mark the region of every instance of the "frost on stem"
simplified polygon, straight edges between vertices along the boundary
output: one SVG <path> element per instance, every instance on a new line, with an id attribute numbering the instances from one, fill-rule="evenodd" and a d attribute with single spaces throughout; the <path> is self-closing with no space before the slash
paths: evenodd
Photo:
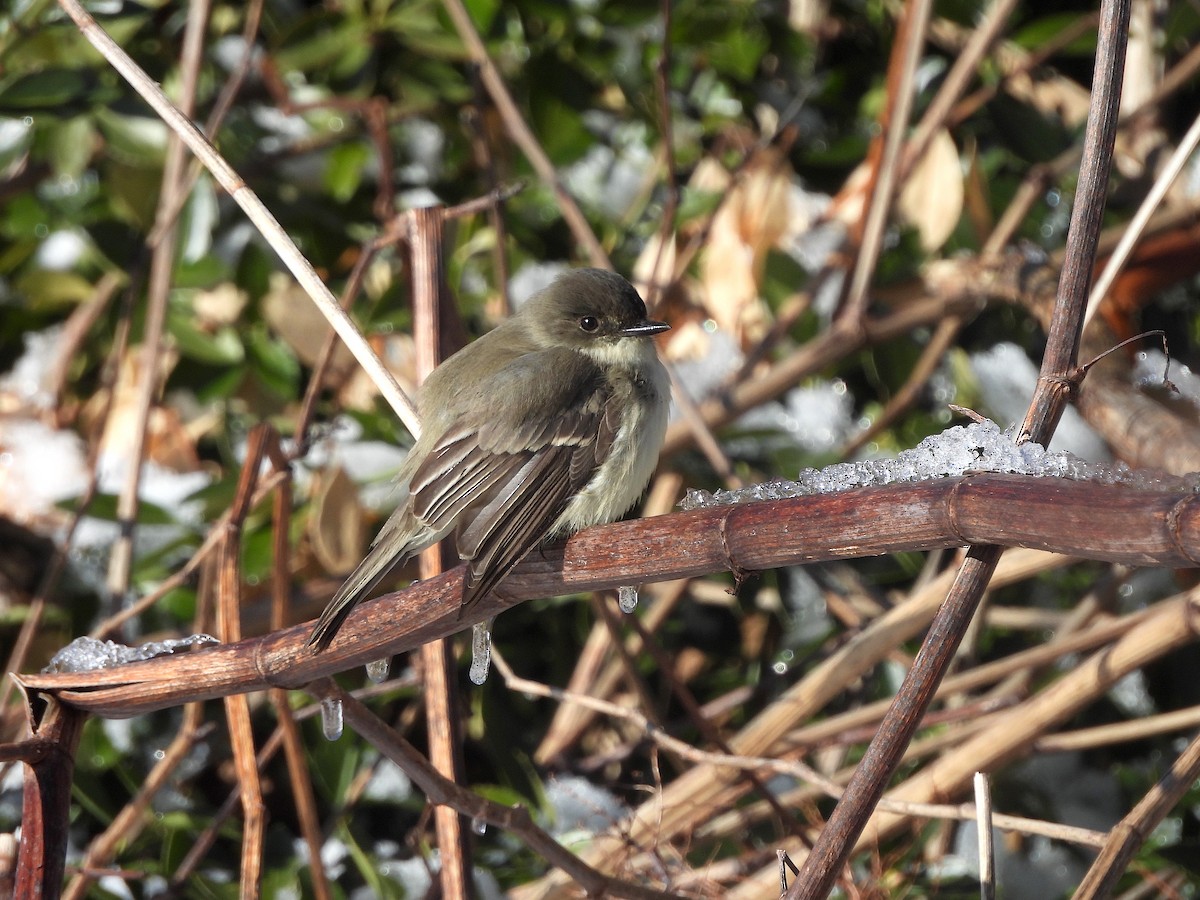
<path id="1" fill-rule="evenodd" d="M 76 639 L 56 653 L 49 663 L 42 671 L 48 673 L 78 673 L 111 668 L 125 664 L 149 659 L 196 647 L 201 647 L 219 643 L 218 639 L 208 634 L 196 634 L 184 638 L 150 642 L 134 647 L 85 636 Z"/>
<path id="2" fill-rule="evenodd" d="M 1036 443 L 1014 444 L 1015 429 L 1001 430 L 995 422 L 986 421 L 963 426 L 956 426 L 922 441 L 917 447 L 900 453 L 896 458 L 840 463 L 821 469 L 804 469 L 796 481 L 778 480 L 749 486 L 735 491 L 689 491 L 681 506 L 687 510 L 766 500 L 776 500 L 836 492 L 863 487 L 960 476 L 968 472 L 983 472 L 1021 474 L 1033 477 L 1054 477 L 1108 484 L 1123 484 L 1142 489 L 1165 488 L 1195 491 L 1200 484 L 1200 476 L 1177 477 L 1162 472 L 1132 469 L 1121 462 L 1111 465 L 1086 462 L 1067 452 L 1051 452 Z"/>

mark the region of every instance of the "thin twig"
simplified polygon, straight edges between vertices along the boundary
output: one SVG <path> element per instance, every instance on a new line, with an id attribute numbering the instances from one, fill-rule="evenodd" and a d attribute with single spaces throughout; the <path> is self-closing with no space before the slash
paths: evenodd
<path id="1" fill-rule="evenodd" d="M 343 692 L 327 679 L 309 688 L 321 696 L 337 696 L 343 704 L 347 725 L 402 769 L 432 803 L 450 806 L 462 814 L 512 832 L 549 863 L 570 874 L 577 884 L 595 896 L 608 896 L 638 900 L 662 900 L 673 895 L 634 885 L 610 877 L 587 866 L 536 825 L 523 807 L 507 807 L 484 798 L 443 778 L 408 742 L 381 721 L 361 703 Z"/>
<path id="2" fill-rule="evenodd" d="M 1151 218 L 1200 143 L 1200 116 L 1197 116 L 1166 164 L 1158 174 L 1153 185 L 1140 205 L 1133 219 L 1126 225 L 1119 244 L 1109 257 L 1102 272 L 1093 285 L 1084 316 L 1084 325 L 1090 321 L 1102 303 L 1145 230 Z"/>
<path id="3" fill-rule="evenodd" d="M 814 786 L 831 798 L 838 799 L 843 795 L 844 787 L 801 761 L 769 757 L 745 756 L 730 752 L 717 752 L 702 750 L 672 736 L 636 709 L 602 700 L 595 697 L 558 688 L 518 676 L 500 653 L 494 652 L 493 661 L 509 690 L 582 707 L 634 725 L 650 740 L 675 756 L 694 763 L 746 772 L 760 772 L 787 775 Z M 1106 837 L 1102 832 L 1017 816 L 996 815 L 992 823 L 1003 829 L 1033 834 L 1043 834 L 1089 847 L 1100 846 Z M 941 804 L 891 800 L 881 799 L 879 808 L 900 814 L 969 822 L 977 816 L 976 807 L 971 804 Z"/>
<path id="4" fill-rule="evenodd" d="M 971 32 L 967 43 L 955 57 L 953 64 L 904 149 L 900 175 L 902 179 L 926 151 L 938 129 L 945 126 L 954 105 L 958 101 L 970 80 L 975 77 L 979 64 L 998 40 L 1004 26 L 1017 5 L 1017 0 L 994 0 L 981 17 L 978 25 Z"/>
<path id="5" fill-rule="evenodd" d="M 994 860 L 993 819 L 990 786 L 985 774 L 977 772 L 974 777 L 976 808 L 976 823 L 978 834 L 979 875 L 981 900 L 994 900 L 996 892 Z"/>
<path id="6" fill-rule="evenodd" d="M 859 322 L 866 313 L 868 290 L 883 243 L 883 236 L 898 183 L 900 160 L 914 99 L 916 69 L 920 60 L 932 5 L 931 0 L 909 0 L 897 31 L 896 44 L 888 74 L 889 101 L 885 108 L 884 136 L 882 149 L 874 169 L 873 187 L 851 278 L 840 318 L 851 323 Z"/>
<path id="7" fill-rule="evenodd" d="M 817 900 L 827 894 L 854 847 L 947 668 L 1001 557 L 1000 547 L 972 545 L 945 602 L 934 619 L 919 654 L 847 788 L 803 868 L 801 876 L 788 894 L 788 900 Z M 1115 135 L 1129 13 L 1128 0 L 1105 0 L 1102 7 L 1093 92 L 1077 195 L 1068 236 L 1068 254 L 1062 275 L 1039 385 L 1018 441 L 1031 440 L 1045 444 L 1053 433 L 1067 396 L 1066 380 L 1074 369 L 1090 275 L 1098 240 Z"/>
<path id="8" fill-rule="evenodd" d="M 87 895 L 95 879 L 86 873 L 104 866 L 113 860 L 120 845 L 130 843 L 152 822 L 151 803 L 160 791 L 176 776 L 180 765 L 195 746 L 212 727 L 203 725 L 203 704 L 188 704 L 184 707 L 181 725 L 175 736 L 146 776 L 136 793 L 102 832 L 91 841 L 83 858 L 79 863 L 80 872 L 66 887 L 63 894 L 64 900 L 80 900 Z"/>
<path id="9" fill-rule="evenodd" d="M 417 421 L 415 408 L 307 260 L 270 212 L 191 121 L 178 110 L 154 83 L 91 17 L 77 0 L 59 0 L 60 4 L 88 40 L 155 110 L 165 122 L 200 159 L 230 196 L 243 210 L 313 300 L 405 425 L 415 432 Z"/>
<path id="10" fill-rule="evenodd" d="M 440 206 L 409 211 L 407 223 L 418 375 L 422 380 L 431 373 L 441 360 L 443 326 L 442 320 L 444 273 L 444 217 Z M 461 754 L 462 740 L 459 717 L 455 659 L 451 637 L 425 643 L 420 650 L 423 674 L 430 761 L 442 777 L 458 785 L 464 782 L 464 766 Z M 473 895 L 468 833 L 459 814 L 449 806 L 439 805 L 433 810 L 441 861 L 439 876 L 444 896 L 468 899 Z M 420 553 L 419 569 L 421 580 L 433 578 L 443 571 L 443 548 L 438 544 Z"/>
<path id="11" fill-rule="evenodd" d="M 269 699 L 275 711 L 282 740 L 290 784 L 301 835 L 307 848 L 314 900 L 331 900 L 332 894 L 321 851 L 323 840 L 308 758 L 296 718 L 292 710 L 287 690 L 276 688 L 269 691 Z M 290 524 L 293 510 L 291 468 L 288 459 L 281 449 L 278 434 L 273 431 L 266 436 L 266 453 L 275 471 L 284 477 L 274 494 L 273 519 L 273 550 L 271 588 L 271 630 L 283 629 L 291 618 Z"/>
<path id="12" fill-rule="evenodd" d="M 137 387 L 134 423 L 125 476 L 117 503 L 117 519 L 122 529 L 110 552 L 106 584 L 114 610 L 124 606 L 130 583 L 141 477 L 150 438 L 149 418 L 162 383 L 161 364 L 168 297 L 174 272 L 178 214 L 182 207 L 186 165 L 185 147 L 178 136 L 172 133 L 168 139 L 158 206 L 151 264 L 139 367 L 142 381 Z M 193 112 L 209 6 L 207 0 L 197 0 L 189 4 L 181 62 L 181 115 L 190 118 Z"/>
<path id="13" fill-rule="evenodd" d="M 480 76 L 491 97 L 508 132 L 545 184 L 554 192 L 564 219 L 578 243 L 584 248 L 592 264 L 597 267 L 611 269 L 611 262 L 580 209 L 563 184 L 554 165 L 525 121 L 499 73 L 461 0 L 443 0 L 443 4 L 474 63 L 479 67 Z"/>
<path id="14" fill-rule="evenodd" d="M 1074 896 L 1080 900 L 1096 900 L 1110 895 L 1135 853 L 1154 829 L 1182 799 L 1200 777 L 1200 736 L 1196 736 L 1171 766 L 1169 771 L 1110 832 L 1110 838 L 1088 872 Z"/>

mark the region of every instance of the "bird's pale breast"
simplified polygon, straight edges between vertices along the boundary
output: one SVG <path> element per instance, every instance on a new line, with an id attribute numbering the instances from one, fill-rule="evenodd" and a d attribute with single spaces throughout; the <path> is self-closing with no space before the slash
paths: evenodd
<path id="1" fill-rule="evenodd" d="M 645 489 L 656 467 L 665 433 L 669 408 L 670 387 L 667 373 L 658 359 L 652 342 L 642 339 L 627 339 L 620 342 L 626 364 L 618 367 L 619 375 L 611 375 L 615 390 L 629 393 L 631 402 L 624 404 L 624 412 L 612 450 L 587 485 L 572 499 L 551 530 L 555 534 L 567 534 L 589 526 L 614 521 L 630 509 Z M 606 361 L 615 362 L 618 354 L 609 354 Z"/>

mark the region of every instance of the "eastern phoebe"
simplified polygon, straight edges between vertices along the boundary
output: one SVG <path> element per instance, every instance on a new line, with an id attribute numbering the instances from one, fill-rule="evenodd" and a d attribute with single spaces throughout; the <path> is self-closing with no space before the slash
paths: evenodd
<path id="1" fill-rule="evenodd" d="M 448 358 L 428 376 L 417 399 L 423 430 L 397 475 L 402 499 L 365 558 L 331 599 L 307 642 L 319 650 L 327 647 L 354 605 L 377 586 L 394 567 L 454 532 L 458 556 L 468 564 L 461 597 L 464 609 L 484 596 L 538 543 L 623 516 L 643 492 L 655 468 L 666 429 L 670 382 L 650 339 L 671 326 L 648 319 L 645 303 L 630 283 L 610 271 L 586 268 L 568 271 L 499 326 Z"/>

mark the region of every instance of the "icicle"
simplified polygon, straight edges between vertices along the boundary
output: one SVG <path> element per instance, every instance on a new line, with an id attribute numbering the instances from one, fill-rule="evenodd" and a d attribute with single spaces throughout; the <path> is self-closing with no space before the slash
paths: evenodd
<path id="1" fill-rule="evenodd" d="M 639 601 L 638 590 L 635 586 L 621 586 L 618 590 L 618 604 L 622 612 L 626 614 L 632 614 L 636 609 Z"/>
<path id="2" fill-rule="evenodd" d="M 332 741 L 339 739 L 343 731 L 343 708 L 341 698 L 333 697 L 323 697 L 320 702 L 323 733 L 326 739 Z"/>
<path id="3" fill-rule="evenodd" d="M 391 663 L 391 657 L 380 659 L 368 663 L 365 667 L 367 676 L 370 681 L 376 684 L 381 683 L 387 679 L 390 673 Z"/>
<path id="4" fill-rule="evenodd" d="M 472 658 L 469 673 L 470 680 L 477 685 L 482 685 L 486 682 L 490 668 L 491 644 L 491 638 L 490 634 L 491 620 L 474 624 L 472 631 L 472 642 L 471 646 Z"/>

